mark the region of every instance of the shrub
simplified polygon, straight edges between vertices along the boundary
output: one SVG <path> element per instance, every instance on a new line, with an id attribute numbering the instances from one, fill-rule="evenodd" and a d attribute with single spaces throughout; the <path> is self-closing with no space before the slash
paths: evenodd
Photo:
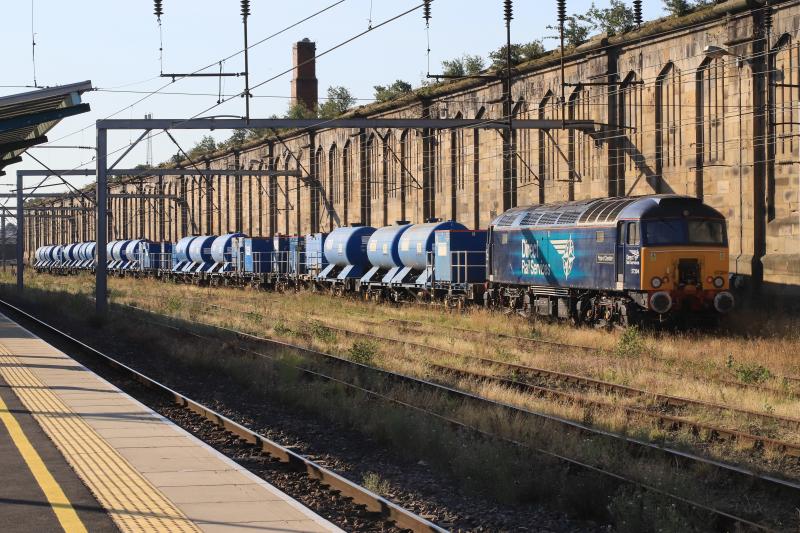
<path id="1" fill-rule="evenodd" d="M 361 364 L 369 364 L 372 362 L 378 351 L 378 347 L 374 342 L 368 341 L 356 341 L 348 352 L 351 360 Z"/>
<path id="2" fill-rule="evenodd" d="M 390 488 L 389 482 L 381 478 L 379 474 L 372 472 L 367 472 L 363 477 L 362 484 L 367 490 L 380 495 L 384 495 L 388 493 Z"/>
<path id="3" fill-rule="evenodd" d="M 618 357 L 637 357 L 641 355 L 645 347 L 644 341 L 638 328 L 633 326 L 624 330 L 619 340 L 614 352 Z"/>
<path id="4" fill-rule="evenodd" d="M 336 334 L 330 329 L 318 321 L 314 321 L 311 325 L 310 330 L 312 336 L 327 344 L 333 344 L 336 340 Z"/>

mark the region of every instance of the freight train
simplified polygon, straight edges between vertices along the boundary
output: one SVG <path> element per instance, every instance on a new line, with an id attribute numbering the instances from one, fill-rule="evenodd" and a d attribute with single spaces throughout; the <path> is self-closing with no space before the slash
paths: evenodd
<path id="1" fill-rule="evenodd" d="M 471 304 L 517 312 L 524 315 L 572 320 L 576 323 L 610 327 L 685 319 L 716 318 L 733 310 L 735 300 L 729 289 L 728 246 L 724 216 L 697 198 L 675 195 L 653 195 L 637 197 L 607 198 L 514 208 L 498 216 L 487 229 L 471 230 L 455 221 L 430 220 L 417 225 L 402 221 L 382 228 L 354 225 L 304 236 L 251 237 L 238 233 L 215 236 L 189 235 L 174 243 L 155 243 L 142 239 L 109 241 L 107 271 L 120 276 L 152 276 L 176 282 L 268 288 L 280 291 L 305 287 L 338 295 L 354 294 L 372 301 L 436 301 L 457 309 Z M 39 247 L 32 264 L 37 271 L 72 273 L 95 268 L 94 242 Z"/>

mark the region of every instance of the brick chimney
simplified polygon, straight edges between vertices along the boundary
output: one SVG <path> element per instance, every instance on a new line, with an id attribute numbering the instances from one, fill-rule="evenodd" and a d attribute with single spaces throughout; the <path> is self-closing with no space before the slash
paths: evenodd
<path id="1" fill-rule="evenodd" d="M 315 43 L 306 38 L 301 41 L 293 44 L 293 66 L 295 67 L 291 84 L 291 89 L 292 105 L 301 104 L 310 110 L 316 109 L 318 98 L 318 84 L 315 69 L 315 61 L 316 47 Z"/>

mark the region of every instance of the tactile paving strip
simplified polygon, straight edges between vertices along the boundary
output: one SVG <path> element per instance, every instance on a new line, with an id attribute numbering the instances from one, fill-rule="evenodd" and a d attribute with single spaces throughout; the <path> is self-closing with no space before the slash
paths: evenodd
<path id="1" fill-rule="evenodd" d="M 158 531 L 195 532 L 200 530 L 155 487 L 137 471 L 88 424 L 72 411 L 4 346 L 0 343 L 0 373 L 79 476 L 107 511 L 121 531 L 127 532 Z"/>

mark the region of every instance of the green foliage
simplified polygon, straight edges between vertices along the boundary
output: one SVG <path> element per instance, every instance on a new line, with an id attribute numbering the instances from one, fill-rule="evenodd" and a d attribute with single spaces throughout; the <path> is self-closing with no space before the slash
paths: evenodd
<path id="1" fill-rule="evenodd" d="M 302 119 L 317 118 L 316 110 L 311 110 L 301 103 L 296 103 L 291 105 L 286 114 L 284 118 L 293 119 Z"/>
<path id="2" fill-rule="evenodd" d="M 284 322 L 279 321 L 273 325 L 274 332 L 278 335 L 282 335 L 289 336 L 294 335 L 295 332 L 290 328 L 286 326 Z"/>
<path id="3" fill-rule="evenodd" d="M 348 352 L 350 359 L 355 362 L 366 365 L 371 363 L 374 359 L 378 352 L 378 347 L 376 343 L 369 341 L 356 341 Z"/>
<path id="4" fill-rule="evenodd" d="M 214 138 L 210 135 L 204 135 L 188 152 L 189 158 L 194 159 L 209 155 L 219 148 Z M 182 153 L 177 153 L 173 158 L 173 163 L 177 164 L 184 160 L 185 158 Z"/>
<path id="5" fill-rule="evenodd" d="M 484 69 L 485 65 L 484 59 L 478 55 L 474 55 L 464 54 L 463 56 L 455 59 L 442 61 L 442 70 L 444 75 L 451 76 L 458 76 L 477 75 Z"/>
<path id="6" fill-rule="evenodd" d="M 538 58 L 545 54 L 545 50 L 544 46 L 540 40 L 536 40 L 523 44 L 511 44 L 511 64 L 515 65 Z M 501 48 L 489 53 L 489 58 L 492 62 L 490 68 L 497 69 L 505 68 L 507 60 L 507 45 L 503 45 Z"/>
<path id="7" fill-rule="evenodd" d="M 410 83 L 397 79 L 395 82 L 388 86 L 374 86 L 374 97 L 379 102 L 385 102 L 409 93 L 412 91 L 412 87 Z"/>
<path id="8" fill-rule="evenodd" d="M 354 97 L 346 87 L 340 86 L 332 86 L 327 89 L 327 100 L 320 105 L 318 109 L 318 117 L 327 119 L 336 117 L 346 112 L 354 105 L 356 101 Z"/>
<path id="9" fill-rule="evenodd" d="M 725 365 L 731 369 L 737 378 L 744 383 L 751 384 L 758 384 L 766 381 L 772 378 L 773 374 L 764 366 L 753 362 L 741 363 L 736 363 L 731 355 L 729 356 Z"/>
<path id="10" fill-rule="evenodd" d="M 610 7 L 606 8 L 599 8 L 593 3 L 589 9 L 585 14 L 577 14 L 573 16 L 578 20 L 583 23 L 592 30 L 598 30 L 613 35 L 618 35 L 630 31 L 636 27 L 636 23 L 634 11 L 621 0 L 610 0 Z"/>
<path id="11" fill-rule="evenodd" d="M 637 357 L 641 355 L 645 348 L 644 341 L 638 328 L 634 326 L 631 326 L 623 331 L 614 352 L 618 357 Z"/>
<path id="12" fill-rule="evenodd" d="M 224 150 L 235 150 L 241 148 L 247 139 L 248 134 L 247 130 L 239 129 L 234 131 L 230 137 L 224 141 L 218 144 L 217 149 Z"/>
<path id="13" fill-rule="evenodd" d="M 713 0 L 662 0 L 664 6 L 664 10 L 671 16 L 683 16 L 699 8 L 705 7 L 713 4 Z"/>
<path id="14" fill-rule="evenodd" d="M 319 321 L 315 321 L 311 323 L 310 331 L 312 336 L 327 344 L 333 344 L 336 340 L 336 334 Z"/>

